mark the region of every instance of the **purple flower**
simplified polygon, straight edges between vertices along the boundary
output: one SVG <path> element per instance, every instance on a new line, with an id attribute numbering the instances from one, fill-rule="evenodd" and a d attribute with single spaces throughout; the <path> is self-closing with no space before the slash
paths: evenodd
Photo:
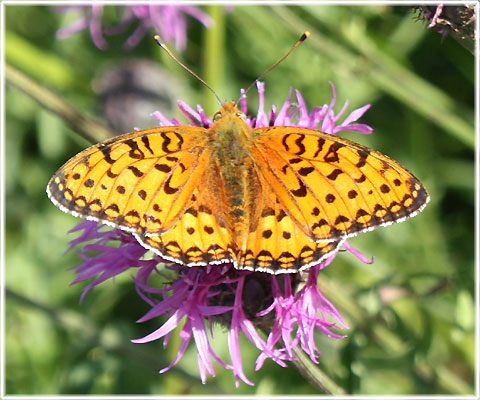
<path id="1" fill-rule="evenodd" d="M 83 231 L 81 236 L 71 242 L 71 247 L 89 241 L 78 251 L 84 262 L 75 268 L 77 276 L 73 283 L 93 279 L 83 292 L 81 300 L 90 289 L 102 282 L 132 268 L 137 269 L 133 279 L 137 293 L 151 308 L 138 322 L 144 322 L 160 316 L 167 316 L 168 320 L 155 331 L 133 342 L 142 343 L 163 339 L 163 344 L 167 347 L 171 333 L 178 329 L 181 340 L 177 355 L 171 364 L 159 372 L 166 372 L 180 361 L 191 341 L 196 345 L 199 370 L 202 382 L 206 382 L 207 374 L 215 376 L 212 360 L 216 361 L 225 368 L 232 370 L 237 388 L 241 382 L 252 385 L 243 370 L 239 337 L 242 333 L 259 351 L 255 370 L 260 369 L 267 358 L 286 368 L 288 362 L 296 359 L 293 350 L 298 346 L 317 364 L 320 352 L 314 340 L 316 331 L 333 338 L 343 338 L 336 330 L 348 327 L 337 310 L 322 294 L 316 284 L 320 271 L 331 263 L 337 253 L 302 273 L 273 275 L 267 273 L 236 270 L 231 263 L 198 267 L 187 267 L 175 264 L 155 254 L 150 260 L 143 257 L 147 251 L 129 234 L 117 229 L 104 230 L 97 222 L 83 221 L 74 229 Z M 348 129 L 369 134 L 372 130 L 368 125 L 356 123 L 369 106 L 354 111 L 339 123 L 339 118 L 345 110 L 346 104 L 337 115 L 333 110 L 335 102 L 335 86 L 331 83 L 333 95 L 330 103 L 309 111 L 300 93 L 295 91 L 297 102 L 292 101 L 293 90 L 278 112 L 274 105 L 268 113 L 264 113 L 264 83 L 257 84 L 260 100 L 256 116 L 247 116 L 247 122 L 251 127 L 280 126 L 298 126 L 314 128 L 319 125 L 330 134 Z M 212 347 L 212 326 L 215 321 L 227 325 L 230 360 L 221 360 Z M 212 123 L 199 105 L 196 111 L 180 100 L 179 107 L 193 124 L 208 127 Z M 367 263 L 372 262 L 344 241 L 342 247 Z M 179 125 L 179 121 L 167 119 L 157 111 L 155 116 L 161 121 L 161 125 Z M 246 113 L 248 108 L 244 92 L 238 106 Z M 120 246 L 110 247 L 107 243 L 114 240 L 120 242 Z M 87 256 L 92 251 L 98 252 L 96 256 Z M 159 277 L 165 284 L 158 286 Z"/>
<path id="2" fill-rule="evenodd" d="M 292 97 L 293 91 L 291 90 L 286 100 L 278 113 L 277 108 L 274 104 L 267 115 L 264 110 L 264 96 L 265 90 L 263 82 L 257 82 L 257 86 L 259 97 L 259 105 L 256 117 L 248 115 L 246 96 L 242 88 L 239 104 L 240 110 L 246 114 L 247 118 L 246 122 L 253 128 L 273 126 L 298 126 L 313 129 L 319 129 L 324 132 L 331 134 L 346 130 L 369 134 L 374 131 L 371 127 L 365 124 L 354 123 L 371 107 L 368 104 L 350 113 L 342 122 L 338 124 L 339 118 L 345 111 L 348 106 L 348 99 L 344 104 L 341 110 L 335 115 L 333 109 L 336 99 L 336 89 L 333 82 L 329 82 L 332 88 L 332 98 L 329 104 L 313 108 L 310 113 L 301 93 L 297 89 L 295 92 L 297 101 L 292 103 Z M 189 120 L 193 126 L 202 126 L 207 128 L 212 125 L 212 120 L 208 118 L 201 106 L 197 104 L 197 111 L 181 100 L 177 102 L 179 107 Z M 160 120 L 160 126 L 178 126 L 182 125 L 178 120 L 174 119 L 170 120 L 157 111 L 151 115 Z"/>
<path id="3" fill-rule="evenodd" d="M 439 18 L 443 10 L 444 5 L 442 4 L 439 5 L 435 7 L 435 11 L 434 11 L 429 14 L 431 15 L 425 16 L 428 22 L 429 20 L 429 26 L 428 24 L 427 28 L 431 28 L 435 26 L 438 22 L 438 18 Z"/>
<path id="4" fill-rule="evenodd" d="M 89 29 L 94 44 L 100 49 L 104 49 L 108 46 L 103 34 L 114 35 L 119 34 L 125 31 L 138 21 L 137 26 L 124 44 L 125 48 L 130 49 L 136 46 L 152 26 L 165 42 L 174 40 L 177 49 L 182 50 L 186 48 L 187 15 L 195 18 L 205 26 L 210 27 L 213 22 L 209 16 L 193 5 L 126 5 L 121 7 L 122 14 L 117 25 L 102 27 L 102 17 L 105 5 L 95 4 L 91 6 L 78 5 L 72 6 L 55 7 L 56 11 L 77 11 L 84 15 L 71 24 L 57 31 L 57 38 L 62 39 L 87 28 Z"/>
<path id="5" fill-rule="evenodd" d="M 475 11 L 475 5 L 471 4 L 454 4 L 450 5 L 446 4 L 441 4 L 437 5 L 427 5 L 414 7 L 418 13 L 420 19 L 421 17 L 428 22 L 427 28 L 432 28 L 446 38 L 447 34 L 452 34 L 462 40 L 469 39 L 473 41 L 475 40 L 475 22 L 476 18 Z"/>

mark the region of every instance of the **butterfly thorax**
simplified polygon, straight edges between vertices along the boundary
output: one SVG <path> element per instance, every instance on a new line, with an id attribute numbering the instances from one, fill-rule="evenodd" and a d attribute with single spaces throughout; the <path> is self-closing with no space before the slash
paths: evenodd
<path id="1" fill-rule="evenodd" d="M 252 139 L 252 130 L 245 121 L 245 115 L 237 108 L 233 102 L 228 102 L 223 105 L 221 110 L 214 116 L 214 123 L 210 129 L 213 141 L 211 142 L 213 147 L 218 169 L 224 183 L 223 188 L 227 215 L 227 220 L 231 221 L 231 230 L 237 238 L 246 234 L 244 221 L 248 220 L 248 212 L 250 204 L 251 192 L 249 185 L 249 173 L 251 166 L 250 146 Z"/>
<path id="2" fill-rule="evenodd" d="M 214 150 L 222 167 L 229 168 L 231 165 L 239 167 L 243 164 L 245 159 L 248 155 L 249 144 L 252 138 L 251 129 L 245 122 L 245 114 L 238 110 L 232 101 L 224 104 L 221 110 L 214 116 L 214 123 L 211 128 Z"/>

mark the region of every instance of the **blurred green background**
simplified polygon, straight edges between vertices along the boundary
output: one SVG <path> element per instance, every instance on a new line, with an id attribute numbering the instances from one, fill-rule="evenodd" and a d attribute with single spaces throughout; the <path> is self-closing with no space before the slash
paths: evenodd
<path id="1" fill-rule="evenodd" d="M 337 87 L 337 112 L 348 97 L 348 112 L 369 102 L 373 106 L 360 121 L 375 127 L 372 136 L 342 131 L 343 136 L 379 150 L 408 167 L 426 186 L 432 198 L 426 210 L 412 220 L 355 237 L 348 242 L 370 257 L 377 257 L 373 265 L 365 265 L 349 253 L 341 254 L 320 275 L 320 286 L 351 327 L 345 339 L 337 340 L 317 335 L 321 354 L 319 367 L 349 393 L 374 395 L 389 394 L 473 394 L 475 382 L 474 247 L 474 56 L 450 37 L 443 38 L 416 17 L 411 8 L 389 5 L 353 6 L 239 6 L 227 10 L 219 5 L 202 8 L 216 19 L 215 29 L 206 30 L 197 20 L 189 19 L 188 44 L 180 58 L 214 87 L 222 99 L 238 99 L 240 88 L 245 87 L 288 50 L 305 29 L 313 34 L 295 53 L 266 77 L 266 105 L 281 106 L 292 86 L 302 92 L 310 108 L 331 101 L 330 79 Z M 243 384 L 235 390 L 231 373 L 216 365 L 217 376 L 202 386 L 198 376 L 195 349 L 192 345 L 178 366 L 162 376 L 156 372 L 174 360 L 179 340 L 174 334 L 166 350 L 159 341 L 141 345 L 128 342 L 154 331 L 162 322 L 135 323 L 149 308 L 135 293 L 129 272 L 92 290 L 80 306 L 78 300 L 84 284 L 69 286 L 75 274 L 67 269 L 81 263 L 74 251 L 63 255 L 72 236 L 66 233 L 80 221 L 59 211 L 47 198 L 44 190 L 50 177 L 66 160 L 88 145 L 59 115 L 45 109 L 12 84 L 7 74 L 4 184 L 6 197 L 5 253 L 6 280 L 5 353 L 7 394 L 263 394 L 319 394 L 319 389 L 307 382 L 292 365 L 284 369 L 269 361 L 256 373 L 253 366 L 259 351 L 243 339 L 242 354 L 247 377 L 257 383 L 253 388 Z M 104 52 L 94 47 L 87 30 L 61 41 L 55 39 L 56 30 L 72 21 L 72 15 L 55 13 L 48 6 L 6 5 L 5 61 L 61 96 L 79 111 L 102 121 L 102 74 L 128 61 L 145 60 L 161 71 L 147 76 L 147 85 L 158 90 L 137 117 L 132 115 L 127 130 L 158 125 L 148 114 L 159 108 L 169 117 L 182 118 L 174 103 L 179 97 L 193 106 L 200 102 L 212 115 L 217 107 L 214 97 L 163 53 L 148 34 L 133 51 L 122 51 L 122 44 L 133 30 L 107 38 L 110 47 Z M 215 345 L 220 354 L 228 360 L 225 329 L 217 327 Z M 109 6 L 104 15 L 105 25 L 115 21 L 114 9 Z M 257 94 L 249 92 L 249 107 L 256 112 Z"/>

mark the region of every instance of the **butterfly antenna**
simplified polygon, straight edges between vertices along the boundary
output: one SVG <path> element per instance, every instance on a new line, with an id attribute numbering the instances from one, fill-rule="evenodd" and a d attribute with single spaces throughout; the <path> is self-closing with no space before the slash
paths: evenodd
<path id="1" fill-rule="evenodd" d="M 220 107 L 222 105 L 222 101 L 210 85 L 209 85 L 201 78 L 194 72 L 178 59 L 162 41 L 161 43 L 160 36 L 155 34 L 154 39 L 160 47 L 166 51 L 169 56 L 188 72 L 192 75 L 206 87 L 213 93 L 219 103 Z"/>
<path id="2" fill-rule="evenodd" d="M 299 39 L 286 54 L 270 67 L 261 74 L 255 81 L 251 83 L 249 87 L 245 90 L 244 95 L 260 80 L 272 70 L 276 67 L 290 55 L 301 43 L 309 37 L 311 33 L 309 31 L 305 31 Z"/>

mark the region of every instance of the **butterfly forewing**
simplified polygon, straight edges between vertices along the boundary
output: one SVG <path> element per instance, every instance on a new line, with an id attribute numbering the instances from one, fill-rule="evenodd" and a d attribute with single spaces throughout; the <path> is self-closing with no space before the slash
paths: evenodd
<path id="1" fill-rule="evenodd" d="M 301 128 L 272 127 L 254 130 L 257 138 L 252 152 L 264 179 L 275 192 L 287 213 L 312 239 L 317 241 L 334 240 L 347 237 L 385 225 L 403 220 L 418 213 L 428 201 L 428 195 L 421 183 L 409 172 L 399 164 L 382 154 L 350 141 L 313 130 Z"/>
<path id="2" fill-rule="evenodd" d="M 208 137 L 206 129 L 186 127 L 160 127 L 136 132 L 117 137 L 86 149 L 68 161 L 52 178 L 47 189 L 50 197 L 61 209 L 74 215 L 104 222 L 132 232 L 153 233 L 161 233 L 171 228 L 182 214 L 210 160 L 210 156 L 206 150 L 205 143 Z"/>

